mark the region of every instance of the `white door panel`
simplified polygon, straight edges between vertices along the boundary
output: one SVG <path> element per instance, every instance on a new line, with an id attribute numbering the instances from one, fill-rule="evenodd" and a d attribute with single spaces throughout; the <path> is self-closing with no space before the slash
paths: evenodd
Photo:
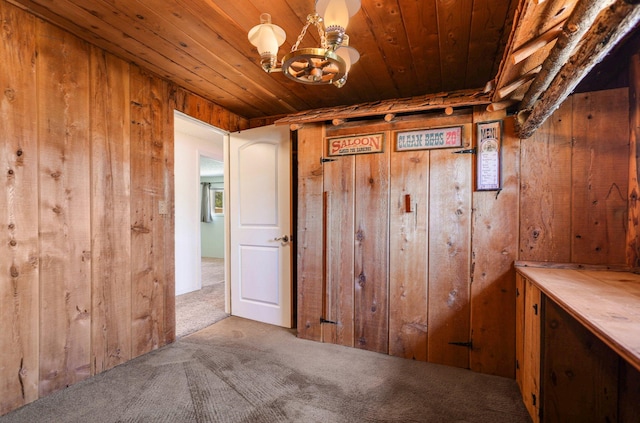
<path id="1" fill-rule="evenodd" d="M 290 236 L 291 229 L 290 214 L 290 141 L 288 127 L 268 126 L 230 135 L 230 178 L 231 276 L 231 314 L 280 326 L 291 327 L 291 243 L 277 240 L 284 235 Z"/>

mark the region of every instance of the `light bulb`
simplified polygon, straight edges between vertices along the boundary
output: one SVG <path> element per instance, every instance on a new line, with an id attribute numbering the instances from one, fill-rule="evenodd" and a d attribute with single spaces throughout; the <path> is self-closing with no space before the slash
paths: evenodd
<path id="1" fill-rule="evenodd" d="M 330 28 L 335 27 L 340 28 L 344 31 L 348 27 L 349 18 L 355 14 L 360 8 L 360 0 L 316 0 L 316 12 L 323 18 L 326 28 Z"/>

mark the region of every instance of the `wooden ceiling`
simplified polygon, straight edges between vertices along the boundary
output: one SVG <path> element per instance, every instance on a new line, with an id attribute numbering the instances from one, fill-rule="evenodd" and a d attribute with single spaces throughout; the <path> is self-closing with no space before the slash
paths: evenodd
<path id="1" fill-rule="evenodd" d="M 259 22 L 260 13 L 269 12 L 274 22 L 286 31 L 287 38 L 279 53 L 279 59 L 289 51 L 299 35 L 309 13 L 314 11 L 314 0 L 8 0 L 104 49 L 156 73 L 246 118 L 253 119 L 294 114 L 303 111 L 462 90 L 482 92 L 485 87 L 490 87 L 493 101 L 513 102 L 521 99 L 531 79 L 525 75 L 539 72 L 539 67 L 549 54 L 558 31 L 574 9 L 576 0 L 362 0 L 362 7 L 349 23 L 350 44 L 360 52 L 361 59 L 351 70 L 347 84 L 341 89 L 331 86 L 309 86 L 289 80 L 281 73 L 266 74 L 261 69 L 257 52 L 247 39 L 248 30 Z M 513 52 L 555 28 L 556 34 L 529 56 L 516 63 L 512 58 Z M 310 29 L 300 46 L 317 46 L 319 42 L 317 32 Z M 509 85 L 519 81 L 515 89 Z"/>

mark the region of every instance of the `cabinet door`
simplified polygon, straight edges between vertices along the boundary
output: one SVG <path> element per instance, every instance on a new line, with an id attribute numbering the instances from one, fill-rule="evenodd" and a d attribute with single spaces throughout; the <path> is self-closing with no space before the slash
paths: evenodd
<path id="1" fill-rule="evenodd" d="M 525 316 L 524 312 L 525 308 L 525 278 L 518 273 L 516 276 L 516 323 L 515 331 L 516 335 L 516 356 L 515 377 L 521 393 L 523 393 L 523 375 L 524 353 L 524 328 Z"/>
<path id="2" fill-rule="evenodd" d="M 522 369 L 522 390 L 523 400 L 534 422 L 539 422 L 540 392 L 540 364 L 541 342 L 541 317 L 542 311 L 541 293 L 539 289 L 528 280 L 524 279 L 525 290 L 524 307 L 524 341 Z"/>

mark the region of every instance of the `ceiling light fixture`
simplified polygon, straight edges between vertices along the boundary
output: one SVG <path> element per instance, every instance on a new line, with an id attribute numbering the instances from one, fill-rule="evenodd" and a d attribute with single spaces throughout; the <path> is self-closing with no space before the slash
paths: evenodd
<path id="1" fill-rule="evenodd" d="M 357 50 L 349 45 L 349 37 L 345 32 L 350 18 L 360 9 L 361 0 L 316 0 L 316 12 L 308 15 L 307 20 L 290 52 L 284 56 L 279 67 L 277 58 L 278 48 L 285 42 L 286 34 L 282 28 L 271 23 L 271 15 L 264 12 L 260 17 L 260 24 L 252 28 L 248 34 L 249 41 L 257 48 L 261 58 L 261 65 L 264 71 L 268 73 L 281 71 L 288 77 L 297 82 L 313 85 L 333 84 L 339 88 L 345 85 L 351 66 L 359 60 L 360 56 Z M 320 39 L 320 47 L 310 48 L 300 48 L 300 44 L 311 24 L 317 28 Z"/>

